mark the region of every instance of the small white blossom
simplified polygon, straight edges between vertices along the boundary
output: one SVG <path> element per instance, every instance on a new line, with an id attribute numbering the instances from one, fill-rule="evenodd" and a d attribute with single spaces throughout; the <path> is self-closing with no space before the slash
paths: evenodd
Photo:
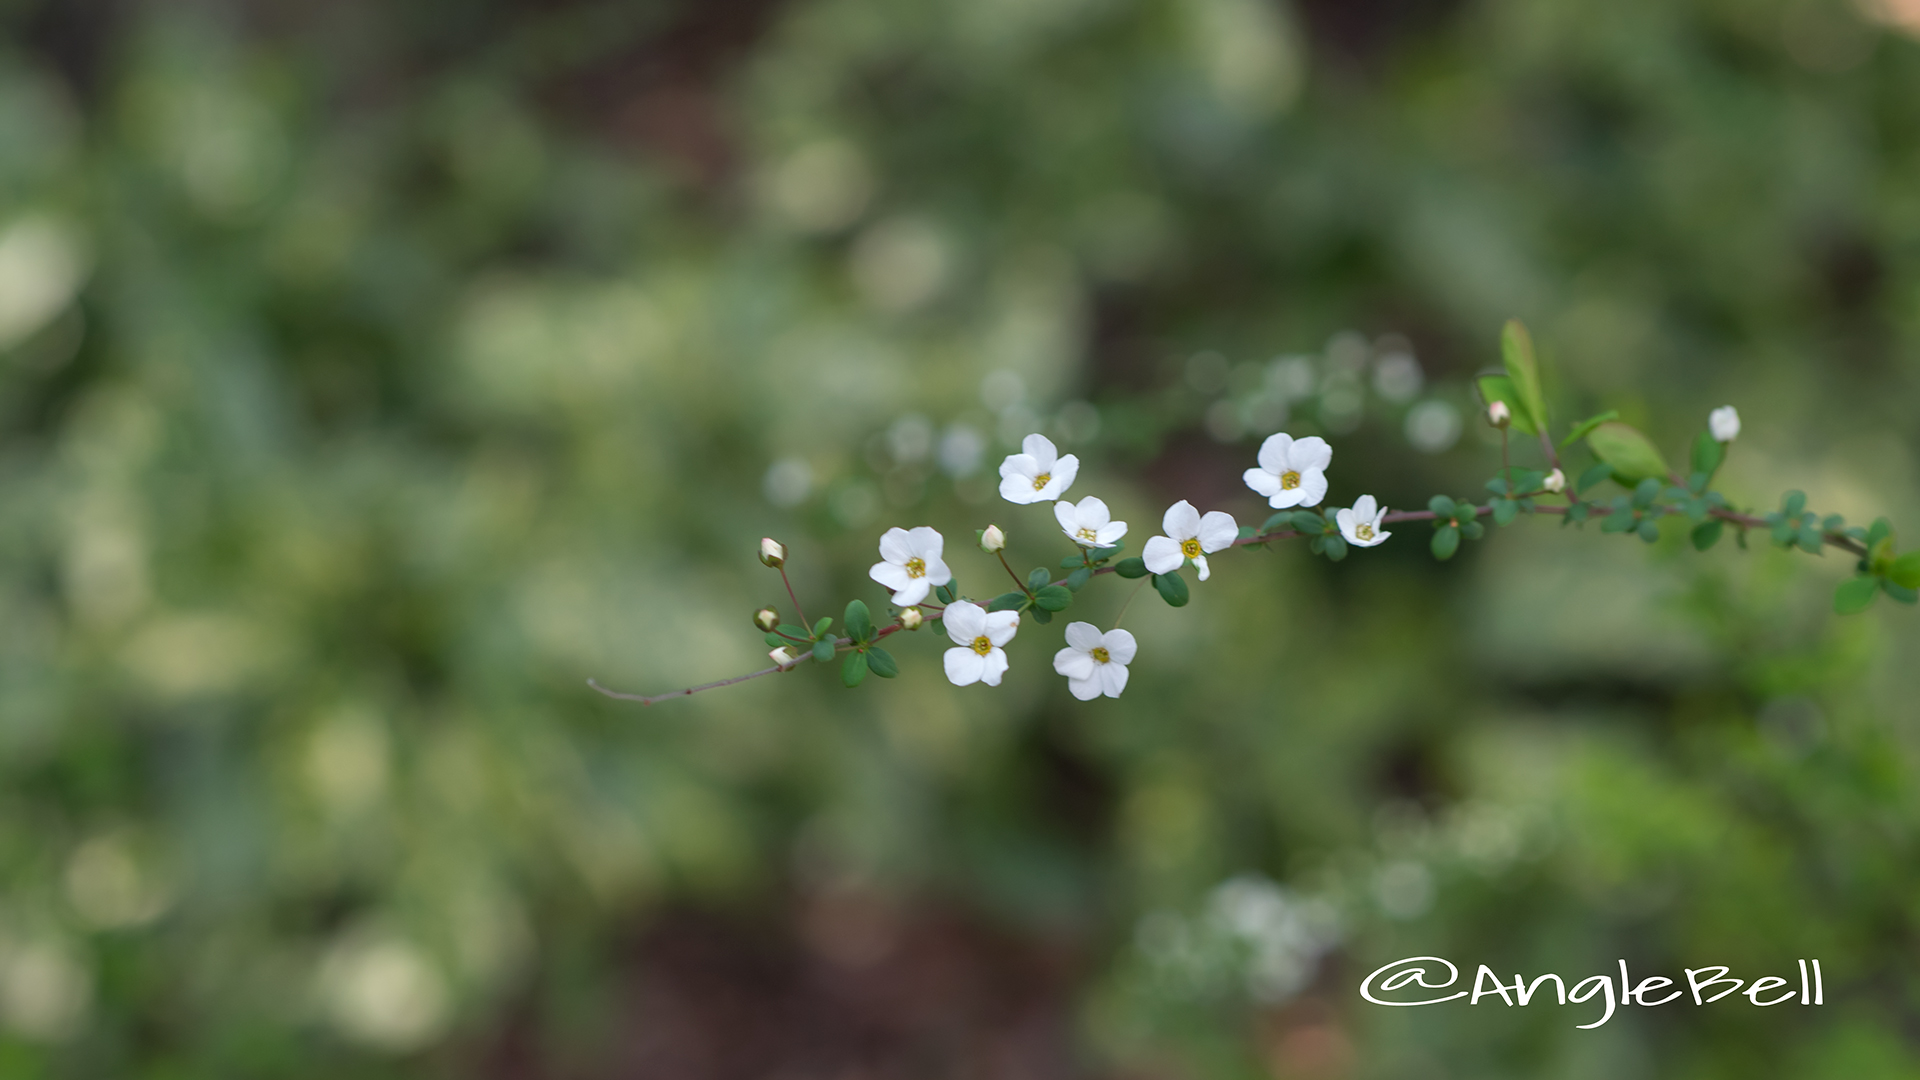
<path id="1" fill-rule="evenodd" d="M 783 669 L 791 667 L 798 662 L 799 656 L 791 647 L 781 646 L 770 651 L 769 655 L 776 666 Z"/>
<path id="2" fill-rule="evenodd" d="M 1079 701 L 1091 700 L 1102 695 L 1118 698 L 1128 682 L 1128 665 L 1136 653 L 1136 640 L 1127 630 L 1117 629 L 1102 634 L 1094 624 L 1074 621 L 1064 631 L 1068 647 L 1058 651 L 1054 659 L 1055 671 L 1068 678 L 1070 691 Z"/>
<path id="3" fill-rule="evenodd" d="M 944 610 L 943 623 L 949 636 L 959 647 L 947 650 L 944 655 L 944 671 L 953 685 L 960 686 L 981 682 L 996 687 L 1009 666 L 1002 647 L 1013 639 L 1017 632 L 1019 620 L 1017 611 L 988 612 L 977 604 L 962 600 L 948 605 Z"/>
<path id="4" fill-rule="evenodd" d="M 1712 437 L 1723 444 L 1736 440 L 1741 430 L 1741 422 L 1735 406 L 1727 405 L 1712 410 L 1709 416 L 1709 426 Z"/>
<path id="5" fill-rule="evenodd" d="M 1317 505 L 1324 498 L 1328 485 L 1324 474 L 1331 460 L 1331 447 L 1320 437 L 1308 437 L 1296 441 L 1287 433 L 1278 433 L 1268 438 L 1259 450 L 1257 468 L 1245 470 L 1244 479 L 1249 488 L 1268 498 L 1272 508 L 1309 507 Z"/>
<path id="6" fill-rule="evenodd" d="M 1125 522 L 1111 520 L 1108 508 L 1102 500 L 1093 496 L 1086 496 L 1077 505 L 1063 500 L 1054 504 L 1056 519 L 1067 536 L 1084 547 L 1112 547 L 1126 534 L 1128 527 Z"/>
<path id="7" fill-rule="evenodd" d="M 894 591 L 891 602 L 899 607 L 920 604 L 935 587 L 946 584 L 952 580 L 952 574 L 942 559 L 943 539 L 935 529 L 923 526 L 909 530 L 898 528 L 889 529 L 880 539 L 879 552 L 883 560 L 870 568 L 870 578 Z"/>
<path id="8" fill-rule="evenodd" d="M 1019 504 L 1058 500 L 1071 485 L 1077 474 L 1078 460 L 1074 455 L 1059 456 L 1054 443 L 1038 433 L 1027 435 L 1022 444 L 1023 453 L 1006 456 L 1000 467 L 1001 482 L 1000 493 L 1005 500 Z"/>
<path id="9" fill-rule="evenodd" d="M 1378 545 L 1392 534 L 1381 530 L 1382 520 L 1387 512 L 1385 507 L 1378 506 L 1374 496 L 1362 494 L 1351 509 L 1343 508 L 1338 510 L 1335 515 L 1338 528 L 1347 542 L 1355 546 L 1366 547 Z"/>
<path id="10" fill-rule="evenodd" d="M 911 631 L 917 630 L 923 625 L 924 616 L 918 607 L 907 607 L 897 612 L 896 621 L 904 630 Z"/>
<path id="11" fill-rule="evenodd" d="M 1563 492 L 1566 486 L 1566 478 L 1562 470 L 1555 467 L 1543 481 L 1544 490 L 1555 493 Z"/>
<path id="12" fill-rule="evenodd" d="M 786 549 L 783 545 L 771 538 L 764 538 L 760 541 L 759 556 L 760 560 L 766 565 L 773 568 L 779 568 L 783 566 L 786 554 Z"/>
<path id="13" fill-rule="evenodd" d="M 1228 548 L 1238 539 L 1238 526 L 1234 519 L 1224 512 L 1212 511 L 1203 516 L 1185 499 L 1167 509 L 1163 518 L 1164 535 L 1151 538 L 1146 542 L 1142 557 L 1148 570 L 1156 574 L 1165 574 L 1180 568 L 1187 559 L 1193 560 L 1200 581 L 1208 580 L 1210 570 L 1205 555 Z"/>
<path id="14" fill-rule="evenodd" d="M 1511 409 L 1504 401 L 1496 400 L 1488 406 L 1488 420 L 1494 427 L 1507 427 L 1511 421 Z"/>
<path id="15" fill-rule="evenodd" d="M 990 524 L 983 532 L 980 541 L 981 549 L 988 553 L 995 553 L 1005 548 L 1005 537 L 1003 532 L 998 526 Z"/>

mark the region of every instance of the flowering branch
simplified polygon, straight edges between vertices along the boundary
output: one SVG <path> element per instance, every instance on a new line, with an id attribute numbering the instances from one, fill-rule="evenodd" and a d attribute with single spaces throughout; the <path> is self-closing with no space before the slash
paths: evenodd
<path id="1" fill-rule="evenodd" d="M 761 562 L 778 570 L 801 625 L 784 624 L 772 607 L 754 613 L 774 666 L 743 675 L 651 697 L 617 692 L 588 679 L 589 687 L 611 698 L 647 705 L 790 670 L 807 657 L 822 663 L 842 658 L 842 682 L 853 688 L 869 673 L 888 679 L 898 674 L 898 664 L 880 641 L 936 621 L 954 644 L 944 653 L 943 670 L 954 685 L 998 685 L 1009 665 L 1005 651 L 1026 617 L 1045 626 L 1095 577 L 1112 574 L 1150 584 L 1170 606 L 1183 607 L 1191 597 L 1184 570 L 1207 582 L 1212 553 L 1298 539 L 1333 562 L 1392 537 L 1387 526 L 1425 522 L 1431 526 L 1430 552 L 1439 560 L 1451 559 L 1463 541 L 1482 538 L 1486 519 L 1503 528 L 1523 514 L 1556 514 L 1564 526 L 1599 521 L 1601 533 L 1630 533 L 1653 544 L 1667 518 L 1686 516 L 1692 547 L 1705 552 L 1730 528 L 1740 548 L 1756 530 L 1777 546 L 1819 555 L 1829 546 L 1856 556 L 1856 573 L 1837 588 L 1834 608 L 1843 615 L 1865 609 L 1881 592 L 1906 605 L 1920 600 L 1920 550 L 1897 553 L 1891 523 L 1882 517 L 1866 529 L 1810 512 L 1804 492 L 1787 492 L 1778 511 L 1758 515 L 1734 509 L 1712 483 L 1741 427 L 1733 407 L 1717 408 L 1691 447 L 1686 475 L 1669 465 L 1653 441 L 1609 412 L 1580 421 L 1556 447 L 1530 336 L 1516 320 L 1502 333 L 1503 370 L 1477 379 L 1488 421 L 1501 431 L 1501 466 L 1485 503 L 1435 494 L 1423 510 L 1388 511 L 1369 493 L 1329 513 L 1321 508 L 1333 449 L 1324 439 L 1277 433 L 1265 440 L 1243 482 L 1276 509 L 1259 527 L 1241 526 L 1224 511 L 1201 513 L 1184 499 L 1171 506 L 1138 557 L 1122 557 L 1128 529 L 1097 496 L 1065 501 L 1080 463 L 1036 433 L 1000 465 L 1002 499 L 1015 504 L 1052 503 L 1056 522 L 1075 553 L 1060 561 L 1061 579 L 1042 566 L 1022 578 L 1006 559 L 1004 531 L 992 524 L 976 533 L 980 550 L 997 557 L 1016 589 L 980 601 L 962 596 L 944 557 L 944 537 L 930 527 L 888 529 L 869 577 L 892 592 L 893 623 L 876 628 L 864 600 L 851 600 L 843 613 L 844 637 L 833 634 L 831 616 L 808 625 L 785 570 L 786 549 L 773 539 L 761 540 Z M 1117 625 L 1104 633 L 1089 622 L 1070 622 L 1053 665 L 1077 698 L 1120 697 L 1138 642 Z M 1547 471 L 1513 466 L 1508 429 L 1539 437 Z M 1583 441 L 1597 461 L 1570 484 L 1562 469 L 1560 451 Z M 1607 482 L 1621 491 L 1604 502 L 1587 494 Z"/>

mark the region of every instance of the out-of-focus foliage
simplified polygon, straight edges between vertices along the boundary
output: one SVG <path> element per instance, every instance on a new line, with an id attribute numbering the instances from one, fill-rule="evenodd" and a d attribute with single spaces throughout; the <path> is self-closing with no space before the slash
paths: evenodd
<path id="1" fill-rule="evenodd" d="M 590 695 L 586 677 L 652 693 L 762 665 L 755 607 L 791 607 L 753 548 L 776 534 L 810 615 L 886 599 L 863 575 L 885 526 L 939 527 L 963 587 L 990 596 L 996 567 L 964 542 L 991 519 L 1020 567 L 1065 553 L 1047 513 L 994 498 L 991 465 L 1029 430 L 1053 434 L 1140 540 L 1172 499 L 1264 516 L 1237 477 L 1273 429 L 1332 439 L 1334 503 L 1371 491 L 1393 507 L 1476 486 L 1497 460 L 1467 390 L 1512 314 L 1533 326 L 1557 418 L 1617 408 L 1678 460 L 1710 407 L 1735 401 L 1747 426 L 1722 478 L 1736 499 L 1805 487 L 1827 509 L 1920 534 L 1913 447 L 1920 353 L 1920 13 L 1907 0 L 1645 0 L 1437 3 L 1229 0 L 827 0 L 524 4 L 0 4 L 0 1026 L 4 1075 L 319 1076 L 463 1072 L 512 1015 L 562 1057 L 619 1042 L 620 936 L 666 906 L 730 907 L 855 885 L 908 905 L 937 894 L 1084 958 L 1074 1029 L 1087 1067 L 1198 1076 L 1910 1076 L 1920 851 L 1913 613 L 1827 614 L 1846 560 L 1642 544 L 1526 520 L 1436 567 L 1418 531 L 1332 566 L 1298 551 L 1224 553 L 1181 611 L 1142 598 L 1127 618 L 1142 647 L 1125 698 L 1077 703 L 1048 665 L 1060 628 L 1024 627 L 1001 689 L 947 687 L 933 633 L 895 638 L 902 676 L 847 691 L 821 666 L 642 711 Z M 1827 1007 L 1630 1010 L 1595 1032 L 1553 1009 L 1376 1010 L 1352 989 L 1378 962 L 1419 953 L 1564 975 L 1719 964 L 1774 974 L 1822 957 Z M 1106 623 L 1132 585 L 1106 578 L 1080 602 Z"/>

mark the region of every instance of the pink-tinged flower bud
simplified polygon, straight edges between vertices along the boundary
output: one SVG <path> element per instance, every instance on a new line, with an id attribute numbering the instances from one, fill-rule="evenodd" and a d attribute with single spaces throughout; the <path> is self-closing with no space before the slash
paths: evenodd
<path id="1" fill-rule="evenodd" d="M 924 624 L 924 614 L 916 607 L 907 607 L 899 611 L 896 616 L 896 621 L 904 630 L 913 631 L 918 629 Z"/>
<path id="2" fill-rule="evenodd" d="M 1508 405 L 1503 401 L 1496 400 L 1488 406 L 1488 420 L 1494 427 L 1506 428 L 1511 422 L 1511 411 Z"/>
<path id="3" fill-rule="evenodd" d="M 996 525 L 990 525 L 982 533 L 980 543 L 982 550 L 988 553 L 1000 552 L 1005 546 L 1005 535 Z"/>
<path id="4" fill-rule="evenodd" d="M 799 657 L 791 647 L 781 646 L 770 651 L 769 655 L 776 666 L 782 669 L 790 668 L 799 661 Z"/>
<path id="5" fill-rule="evenodd" d="M 785 546 L 771 538 L 763 538 L 760 543 L 759 557 L 763 564 L 773 568 L 783 567 L 786 556 Z"/>
<path id="6" fill-rule="evenodd" d="M 769 607 L 758 610 L 754 615 L 753 620 L 755 625 L 764 632 L 773 632 L 779 624 L 779 617 L 777 611 Z"/>
<path id="7" fill-rule="evenodd" d="M 1555 468 L 1544 480 L 1542 485 L 1548 492 L 1559 493 L 1564 492 L 1566 485 L 1566 478 L 1562 470 Z"/>

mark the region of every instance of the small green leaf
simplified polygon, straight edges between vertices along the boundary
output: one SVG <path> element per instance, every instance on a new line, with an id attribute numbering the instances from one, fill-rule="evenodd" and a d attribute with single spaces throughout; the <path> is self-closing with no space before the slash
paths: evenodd
<path id="1" fill-rule="evenodd" d="M 1431 550 L 1436 559 L 1443 560 L 1450 559 L 1458 549 L 1461 538 L 1460 531 L 1456 526 L 1448 525 L 1435 531 L 1431 543 Z"/>
<path id="2" fill-rule="evenodd" d="M 1803 491 L 1793 490 L 1786 493 L 1783 497 L 1783 514 L 1790 518 L 1796 518 L 1805 512 L 1807 497 Z"/>
<path id="3" fill-rule="evenodd" d="M 1068 556 L 1060 561 L 1060 568 L 1063 570 L 1072 570 L 1085 564 L 1086 560 L 1080 556 Z"/>
<path id="4" fill-rule="evenodd" d="M 1611 513 L 1602 523 L 1601 529 L 1603 533 L 1618 533 L 1625 532 L 1635 527 L 1637 519 L 1634 513 L 1630 507 L 1615 508 Z"/>
<path id="5" fill-rule="evenodd" d="M 1796 530 L 1795 541 L 1803 550 L 1813 554 L 1822 554 L 1823 542 L 1823 537 L 1816 527 L 1809 525 L 1802 525 Z"/>
<path id="6" fill-rule="evenodd" d="M 1474 540 L 1480 539 L 1484 535 L 1485 529 L 1481 522 L 1476 518 L 1469 518 L 1458 525 L 1464 538 Z"/>
<path id="7" fill-rule="evenodd" d="M 1529 435 L 1536 435 L 1538 431 L 1511 378 L 1505 375 L 1483 375 L 1476 380 L 1476 385 L 1483 402 L 1489 406 L 1495 401 L 1507 402 L 1511 414 L 1511 426 L 1513 430 Z"/>
<path id="8" fill-rule="evenodd" d="M 869 669 L 868 657 L 862 653 L 857 651 L 849 654 L 843 664 L 842 673 L 843 685 L 849 688 L 856 687 L 865 677 Z"/>
<path id="9" fill-rule="evenodd" d="M 1559 447 L 1564 449 L 1579 441 L 1601 424 L 1618 418 L 1618 410 L 1609 410 L 1579 422 Z"/>
<path id="10" fill-rule="evenodd" d="M 1603 462 L 1593 466 L 1582 472 L 1576 483 L 1576 493 L 1582 493 L 1600 483 L 1613 478 L 1614 474 L 1612 467 Z"/>
<path id="11" fill-rule="evenodd" d="M 942 604 L 949 604 L 955 602 L 957 595 L 957 579 L 936 588 L 935 595 Z"/>
<path id="12" fill-rule="evenodd" d="M 1050 572 L 1045 568 L 1034 568 L 1029 574 L 1026 580 L 1028 590 L 1036 590 L 1050 583 L 1051 579 Z"/>
<path id="13" fill-rule="evenodd" d="M 1692 545 L 1696 550 L 1705 551 L 1713 547 L 1720 539 L 1724 530 L 1724 522 L 1716 519 L 1706 521 L 1692 529 L 1690 534 Z"/>
<path id="14" fill-rule="evenodd" d="M 1920 601 L 1920 593 L 1913 588 L 1907 587 L 1885 579 L 1881 579 L 1882 590 L 1892 599 L 1903 604 L 1912 605 Z"/>
<path id="15" fill-rule="evenodd" d="M 1259 535 L 1266 535 L 1288 526 L 1293 520 L 1295 514 L 1291 511 L 1280 511 L 1269 516 L 1259 529 Z"/>
<path id="16" fill-rule="evenodd" d="M 1066 588 L 1076 593 L 1086 585 L 1092 576 L 1092 570 L 1085 566 L 1075 570 L 1066 577 L 1063 583 Z"/>
<path id="17" fill-rule="evenodd" d="M 1893 530 L 1890 520 L 1883 516 L 1876 519 L 1869 530 L 1866 539 L 1867 544 L 1870 548 L 1884 538 L 1892 538 Z"/>
<path id="18" fill-rule="evenodd" d="M 1511 523 L 1517 515 L 1519 510 L 1519 503 L 1513 500 L 1504 498 L 1494 498 L 1490 503 L 1492 510 L 1492 519 L 1497 526 L 1505 526 Z"/>
<path id="19" fill-rule="evenodd" d="M 1348 553 L 1349 547 L 1343 536 L 1336 534 L 1329 534 L 1324 537 L 1324 546 L 1322 552 L 1329 560 L 1337 562 L 1343 560 Z"/>
<path id="20" fill-rule="evenodd" d="M 831 616 L 824 616 L 816 622 L 810 636 L 814 638 L 820 638 L 824 636 L 833 623 Z"/>
<path id="21" fill-rule="evenodd" d="M 776 648 L 792 644 L 775 633 L 769 632 L 764 635 L 765 642 L 771 647 Z"/>
<path id="22" fill-rule="evenodd" d="M 1250 525 L 1243 525 L 1238 527 L 1237 539 L 1241 541 L 1249 540 L 1258 535 L 1257 531 Z"/>
<path id="23" fill-rule="evenodd" d="M 1119 562 L 1115 565 L 1115 571 L 1121 578 L 1135 579 L 1147 576 L 1148 572 L 1142 559 L 1138 557 L 1130 557 Z"/>
<path id="24" fill-rule="evenodd" d="M 869 647 L 866 652 L 868 667 L 877 677 L 892 678 L 898 675 L 897 661 L 888 651 L 877 645 Z"/>
<path id="25" fill-rule="evenodd" d="M 858 644 L 871 639 L 874 629 L 868 608 L 862 600 L 856 599 L 849 602 L 844 612 L 843 621 L 850 637 Z"/>
<path id="26" fill-rule="evenodd" d="M 1048 624 L 1052 621 L 1053 613 L 1043 608 L 1035 607 L 1028 612 L 1035 622 L 1042 625 Z"/>
<path id="27" fill-rule="evenodd" d="M 1563 525 L 1569 523 L 1584 523 L 1589 517 L 1591 510 L 1591 505 L 1583 502 L 1574 504 L 1568 508 L 1563 519 Z"/>
<path id="28" fill-rule="evenodd" d="M 1063 585 L 1051 584 L 1040 588 L 1035 593 L 1035 603 L 1039 608 L 1052 612 L 1059 612 L 1072 604 L 1073 593 Z"/>
<path id="29" fill-rule="evenodd" d="M 1328 531 L 1329 526 L 1327 521 L 1321 514 L 1311 511 L 1294 511 L 1291 516 L 1293 525 L 1296 530 L 1308 535 L 1322 534 Z"/>
<path id="30" fill-rule="evenodd" d="M 1725 445 L 1714 439 L 1710 431 L 1702 431 L 1695 439 L 1691 453 L 1691 465 L 1694 472 L 1711 477 L 1724 461 Z"/>
<path id="31" fill-rule="evenodd" d="M 808 640 L 811 636 L 809 632 L 805 627 L 789 624 L 782 624 L 777 628 L 776 632 L 801 641 Z"/>
<path id="32" fill-rule="evenodd" d="M 994 612 L 1021 609 L 1027 602 L 1027 594 L 1020 592 L 1007 592 L 996 597 L 988 604 L 988 612 Z"/>
<path id="33" fill-rule="evenodd" d="M 1510 319 L 1503 328 L 1502 341 L 1503 363 L 1519 402 L 1526 407 L 1533 433 L 1548 429 L 1549 417 L 1532 339 L 1526 327 L 1517 319 Z"/>
<path id="34" fill-rule="evenodd" d="M 1624 481 L 1636 483 L 1646 478 L 1663 479 L 1671 472 L 1656 446 L 1639 430 L 1618 421 L 1608 421 L 1597 426 L 1587 437 L 1587 443 L 1597 457 L 1612 467 L 1614 473 Z"/>
<path id="35" fill-rule="evenodd" d="M 1920 588 L 1920 548 L 1905 553 L 1892 560 L 1886 576 L 1891 581 L 1905 588 Z"/>
<path id="36" fill-rule="evenodd" d="M 1635 488 L 1632 495 L 1632 505 L 1637 508 L 1644 509 L 1651 507 L 1660 496 L 1663 485 L 1657 480 L 1650 478 L 1641 481 Z"/>
<path id="37" fill-rule="evenodd" d="M 812 655 L 816 661 L 824 663 L 832 659 L 836 651 L 836 644 L 831 640 L 819 640 L 812 646 Z"/>
<path id="38" fill-rule="evenodd" d="M 1153 586 L 1169 606 L 1176 607 L 1184 606 L 1189 600 L 1189 588 L 1177 570 L 1167 574 L 1158 574 L 1153 576 Z"/>
<path id="39" fill-rule="evenodd" d="M 1451 518 L 1454 514 L 1455 504 L 1452 498 L 1443 494 L 1437 494 L 1429 500 L 1428 508 L 1434 514 L 1437 519 Z"/>
<path id="40" fill-rule="evenodd" d="M 1869 576 L 1856 576 L 1840 583 L 1836 590 L 1834 602 L 1835 611 L 1842 615 L 1856 614 L 1865 610 L 1872 602 L 1879 589 L 1879 579 Z"/>
<path id="41" fill-rule="evenodd" d="M 1660 534 L 1660 530 L 1656 521 L 1649 519 L 1641 521 L 1637 527 L 1637 533 L 1643 541 L 1650 544 L 1658 541 Z"/>

